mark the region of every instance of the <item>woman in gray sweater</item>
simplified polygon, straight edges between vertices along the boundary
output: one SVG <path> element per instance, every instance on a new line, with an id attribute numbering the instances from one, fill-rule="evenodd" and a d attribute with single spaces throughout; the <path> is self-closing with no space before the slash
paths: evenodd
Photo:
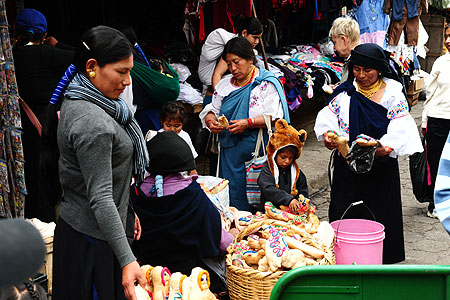
<path id="1" fill-rule="evenodd" d="M 133 66 L 132 46 L 123 34 L 116 30 L 105 26 L 99 26 L 89 30 L 83 35 L 75 53 L 74 64 L 66 74 L 57 90 L 64 90 L 64 96 L 57 104 L 61 103 L 60 116 L 57 131 L 57 141 L 60 154 L 59 161 L 59 178 L 64 190 L 64 196 L 60 205 L 60 216 L 56 226 L 54 242 L 53 299 L 135 299 L 134 284 L 137 280 L 142 286 L 145 281 L 127 240 L 125 233 L 125 225 L 129 200 L 129 190 L 132 174 L 139 183 L 143 177 L 148 158 L 142 133 L 124 101 L 118 97 L 130 83 L 130 71 Z M 139 235 L 141 231 L 137 225 L 135 232 Z M 59 99 L 60 95 L 52 98 Z"/>

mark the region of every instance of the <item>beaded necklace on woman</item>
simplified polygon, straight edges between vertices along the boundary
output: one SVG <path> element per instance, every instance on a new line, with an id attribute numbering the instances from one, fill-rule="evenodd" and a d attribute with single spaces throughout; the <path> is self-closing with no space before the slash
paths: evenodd
<path id="1" fill-rule="evenodd" d="M 242 87 L 248 84 L 252 80 L 255 73 L 256 67 L 253 65 L 251 70 L 247 76 L 242 80 L 242 83 L 238 83 L 238 81 L 237 79 L 233 77 L 232 80 L 232 84 L 239 87 Z"/>
<path id="2" fill-rule="evenodd" d="M 380 76 L 377 81 L 368 87 L 362 87 L 357 81 L 358 90 L 360 93 L 369 99 L 371 99 L 376 92 L 381 89 L 384 83 L 384 82 Z"/>

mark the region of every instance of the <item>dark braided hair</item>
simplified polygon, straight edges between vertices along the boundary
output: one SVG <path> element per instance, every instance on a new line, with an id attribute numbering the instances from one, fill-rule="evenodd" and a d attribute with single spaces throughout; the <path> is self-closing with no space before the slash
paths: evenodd
<path id="1" fill-rule="evenodd" d="M 45 35 L 45 33 L 35 33 L 32 31 L 27 31 L 16 28 L 16 35 L 17 39 L 13 47 L 13 52 L 15 52 L 30 42 L 37 42 L 42 41 L 42 40 Z"/>
<path id="2" fill-rule="evenodd" d="M 14 286 L 9 287 L 0 289 L 0 299 L 3 300 L 47 300 L 47 294 L 43 287 L 36 283 L 27 280 Z"/>
<path id="3" fill-rule="evenodd" d="M 35 288 L 36 285 L 34 285 L 29 281 L 28 280 L 24 282 L 24 286 L 25 285 L 28 292 L 33 300 L 39 300 L 39 296 L 36 291 Z"/>

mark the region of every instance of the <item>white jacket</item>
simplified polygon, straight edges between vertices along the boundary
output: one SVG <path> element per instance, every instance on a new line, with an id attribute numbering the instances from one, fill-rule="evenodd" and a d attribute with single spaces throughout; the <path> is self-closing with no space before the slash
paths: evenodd
<path id="1" fill-rule="evenodd" d="M 448 51 L 447 53 L 438 58 L 433 65 L 432 70 L 425 85 L 427 86 L 426 95 L 426 100 L 424 103 L 422 117 L 422 128 L 426 128 L 427 124 L 427 118 L 429 117 L 445 119 L 450 119 L 450 55 Z"/>

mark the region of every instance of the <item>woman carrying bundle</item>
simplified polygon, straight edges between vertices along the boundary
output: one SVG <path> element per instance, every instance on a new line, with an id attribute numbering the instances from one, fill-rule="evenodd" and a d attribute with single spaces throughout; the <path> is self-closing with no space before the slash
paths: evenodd
<path id="1" fill-rule="evenodd" d="M 220 150 L 219 167 L 219 176 L 230 180 L 230 205 L 242 210 L 255 211 L 257 207 L 251 208 L 247 200 L 246 191 L 246 177 L 245 162 L 250 160 L 254 151 L 259 129 L 264 128 L 266 145 L 268 138 L 264 115 L 271 117 L 272 121 L 282 118 L 289 122 L 289 113 L 283 89 L 277 78 L 271 72 L 255 67 L 255 57 L 252 46 L 248 40 L 243 37 L 235 37 L 226 44 L 222 57 L 227 64 L 231 75 L 227 75 L 219 82 L 213 95 L 212 102 L 205 107 L 200 114 L 203 126 L 208 128 L 212 133 L 219 133 Z M 219 126 L 218 119 L 220 115 L 225 115 L 230 124 L 227 128 Z"/>

